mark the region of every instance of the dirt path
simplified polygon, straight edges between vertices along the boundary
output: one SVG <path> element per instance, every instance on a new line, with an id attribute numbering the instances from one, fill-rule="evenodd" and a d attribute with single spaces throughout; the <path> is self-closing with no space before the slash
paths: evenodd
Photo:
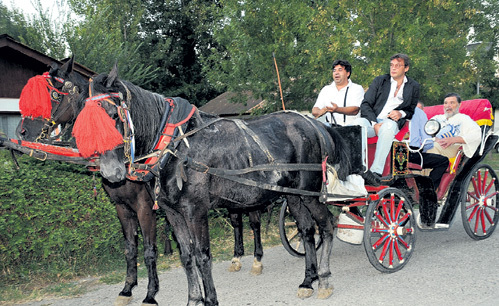
<path id="1" fill-rule="evenodd" d="M 213 273 L 220 305 L 254 305 L 263 306 L 286 305 L 450 305 L 471 305 L 490 306 L 499 304 L 499 266 L 497 262 L 499 258 L 499 232 L 494 233 L 491 238 L 481 241 L 474 241 L 466 235 L 459 220 L 448 231 L 432 232 L 423 232 L 419 231 L 414 254 L 409 263 L 401 271 L 391 274 L 383 274 L 374 269 L 369 262 L 362 246 L 354 246 L 335 240 L 331 262 L 335 291 L 328 300 L 317 300 L 315 296 L 305 300 L 296 299 L 296 290 L 304 275 L 304 259 L 292 257 L 280 246 L 265 250 L 263 275 L 253 276 L 248 273 L 253 259 L 248 256 L 243 258 L 243 269 L 235 274 L 227 272 L 229 261 L 214 263 Z M 118 285 L 99 285 L 97 289 L 72 299 L 47 300 L 25 304 L 32 306 L 69 306 L 112 305 L 123 284 Z M 183 269 L 177 268 L 160 274 L 160 291 L 156 297 L 160 305 L 187 305 L 187 284 Z M 146 279 L 141 279 L 139 285 L 134 291 L 135 298 L 130 305 L 140 305 L 145 296 Z"/>

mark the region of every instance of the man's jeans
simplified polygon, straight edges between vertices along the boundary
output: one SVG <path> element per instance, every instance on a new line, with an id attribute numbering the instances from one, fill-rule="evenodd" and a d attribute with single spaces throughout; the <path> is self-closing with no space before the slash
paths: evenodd
<path id="1" fill-rule="evenodd" d="M 392 147 L 392 143 L 396 134 L 397 134 L 399 130 L 397 122 L 390 119 L 378 119 L 378 123 L 382 122 L 383 123 L 380 128 L 378 134 L 378 139 L 376 147 L 375 156 L 374 160 L 370 168 L 371 172 L 375 172 L 382 175 L 387 157 Z M 357 118 L 353 124 L 358 125 L 365 127 L 367 131 L 367 136 L 368 138 L 376 136 L 373 126 L 372 127 L 371 122 L 364 118 Z"/>

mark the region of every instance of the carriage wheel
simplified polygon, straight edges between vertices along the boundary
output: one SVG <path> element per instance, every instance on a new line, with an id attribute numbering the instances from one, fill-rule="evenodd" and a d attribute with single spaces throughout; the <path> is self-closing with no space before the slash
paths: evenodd
<path id="1" fill-rule="evenodd" d="M 416 226 L 415 219 L 411 204 L 408 197 L 400 190 L 396 188 L 385 188 L 378 193 L 379 199 L 369 203 L 364 228 L 364 247 L 370 263 L 378 270 L 385 273 L 390 273 L 395 272 L 403 268 L 412 255 L 416 239 Z"/>
<path id="2" fill-rule="evenodd" d="M 283 245 L 286 250 L 292 255 L 298 257 L 305 257 L 305 251 L 301 235 L 299 231 L 294 218 L 289 211 L 287 201 L 284 201 L 281 208 L 280 212 L 279 223 L 280 237 Z M 322 239 L 317 230 L 315 237 L 316 250 L 322 245 Z"/>
<path id="3" fill-rule="evenodd" d="M 499 209 L 498 205 L 499 197 L 499 182 L 496 173 L 489 165 L 481 164 L 474 167 L 462 186 L 462 188 L 467 188 L 466 192 L 463 196 L 461 204 L 461 212 L 463 223 L 465 230 L 470 237 L 476 240 L 488 238 L 494 231 L 499 218 Z"/>

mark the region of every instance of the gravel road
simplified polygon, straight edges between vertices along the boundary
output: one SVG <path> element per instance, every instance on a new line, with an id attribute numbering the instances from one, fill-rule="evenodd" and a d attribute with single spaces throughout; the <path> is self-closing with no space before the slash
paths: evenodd
<path id="1" fill-rule="evenodd" d="M 460 219 L 447 231 L 425 232 L 418 231 L 415 252 L 409 262 L 401 271 L 390 274 L 383 274 L 374 269 L 369 262 L 362 246 L 353 246 L 335 239 L 331 261 L 331 267 L 335 289 L 333 294 L 328 300 L 319 300 L 314 296 L 305 300 L 298 299 L 295 293 L 304 275 L 304 259 L 290 256 L 281 245 L 266 250 L 263 260 L 264 268 L 263 275 L 253 276 L 249 274 L 253 258 L 249 256 L 244 257 L 242 271 L 235 273 L 227 273 L 228 261 L 214 263 L 213 269 L 214 278 L 220 305 L 256 305 L 260 306 L 289 305 L 450 305 L 475 305 L 486 306 L 499 305 L 499 232 L 482 241 L 475 241 L 468 237 L 463 228 Z M 69 299 L 46 300 L 24 304 L 32 306 L 70 306 L 111 305 L 123 285 L 99 285 L 95 289 L 78 297 Z M 160 291 L 156 297 L 159 305 L 187 305 L 187 286 L 185 274 L 180 267 L 160 274 Z M 140 279 L 139 285 L 134 291 L 134 298 L 130 305 L 140 305 L 145 296 L 147 279 Z"/>

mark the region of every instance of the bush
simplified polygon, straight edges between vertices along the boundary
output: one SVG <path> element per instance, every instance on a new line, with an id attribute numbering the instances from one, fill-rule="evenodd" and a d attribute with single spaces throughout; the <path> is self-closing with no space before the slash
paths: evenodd
<path id="1" fill-rule="evenodd" d="M 41 161 L 25 156 L 18 158 L 20 169 L 16 169 L 8 151 L 0 149 L 0 282 L 5 283 L 6 281 L 20 283 L 27 282 L 38 273 L 46 274 L 46 270 L 53 270 L 59 279 L 66 274 L 70 277 L 83 273 L 89 273 L 89 269 L 98 269 L 99 264 L 106 261 L 117 260 L 123 263 L 123 241 L 120 224 L 113 205 L 102 188 L 100 178 L 88 171 L 83 166 L 51 161 Z M 94 187 L 97 192 L 94 196 Z"/>

